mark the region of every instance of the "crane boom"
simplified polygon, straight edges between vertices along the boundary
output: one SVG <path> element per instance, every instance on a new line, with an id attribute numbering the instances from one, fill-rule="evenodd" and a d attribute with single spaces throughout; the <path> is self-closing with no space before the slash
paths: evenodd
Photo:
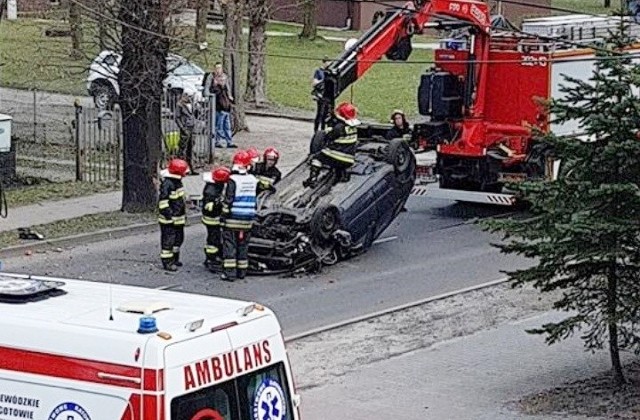
<path id="1" fill-rule="evenodd" d="M 333 106 L 337 97 L 347 88 L 365 74 L 376 62 L 386 55 L 388 59 L 396 61 L 406 61 L 411 53 L 411 36 L 422 33 L 426 23 L 435 18 L 445 18 L 449 23 L 453 19 L 473 27 L 477 35 L 473 43 L 473 54 L 485 60 L 488 53 L 488 43 L 491 26 L 491 20 L 488 5 L 482 1 L 476 0 L 414 0 L 406 3 L 403 7 L 390 11 L 361 37 L 347 50 L 342 53 L 325 71 L 324 91 L 323 98 Z M 479 80 L 480 86 L 486 78 L 480 70 Z M 482 100 L 475 108 L 483 108 Z"/>

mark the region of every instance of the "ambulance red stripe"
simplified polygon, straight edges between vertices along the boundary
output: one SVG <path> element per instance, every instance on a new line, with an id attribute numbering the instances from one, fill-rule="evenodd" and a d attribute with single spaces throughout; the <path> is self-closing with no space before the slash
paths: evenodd
<path id="1" fill-rule="evenodd" d="M 87 382 L 148 391 L 160 391 L 164 389 L 162 369 L 143 369 L 139 367 L 86 359 L 4 347 L 0 347 L 0 369 L 42 375 L 46 376 Z M 130 378 L 144 378 L 142 385 L 126 379 L 118 379 L 113 376 L 118 376 Z M 108 376 L 100 378 L 99 374 L 107 374 Z"/>

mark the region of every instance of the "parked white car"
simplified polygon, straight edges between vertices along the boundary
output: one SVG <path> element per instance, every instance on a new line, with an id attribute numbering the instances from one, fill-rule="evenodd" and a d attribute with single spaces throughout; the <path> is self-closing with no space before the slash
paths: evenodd
<path id="1" fill-rule="evenodd" d="M 104 50 L 91 63 L 87 80 L 87 87 L 89 95 L 93 97 L 96 107 L 100 109 L 110 109 L 116 101 L 120 92 L 118 81 L 119 66 L 122 58 L 121 54 L 108 50 Z M 202 101 L 202 88 L 205 71 L 200 67 L 181 56 L 174 54 L 169 54 L 167 58 L 167 76 L 163 81 L 167 101 L 172 104 L 180 93 L 186 92 L 197 102 Z"/>

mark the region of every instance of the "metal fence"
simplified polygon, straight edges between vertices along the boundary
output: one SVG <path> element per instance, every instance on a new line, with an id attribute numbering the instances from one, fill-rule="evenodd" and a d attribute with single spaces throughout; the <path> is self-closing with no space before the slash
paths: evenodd
<path id="1" fill-rule="evenodd" d="M 112 111 L 101 111 L 95 108 L 86 108 L 78 106 L 76 110 L 75 129 L 75 180 L 93 182 L 100 181 L 117 181 L 121 180 L 122 158 L 122 119 L 119 107 Z"/>

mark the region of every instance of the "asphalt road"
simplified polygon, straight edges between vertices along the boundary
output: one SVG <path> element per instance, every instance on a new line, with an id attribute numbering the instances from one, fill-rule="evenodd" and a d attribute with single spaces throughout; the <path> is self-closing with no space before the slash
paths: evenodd
<path id="1" fill-rule="evenodd" d="M 489 244 L 497 239 L 470 222 L 474 218 L 496 214 L 500 209 L 461 204 L 445 201 L 412 197 L 407 205 L 408 212 L 402 213 L 381 238 L 398 238 L 373 246 L 367 253 L 324 269 L 320 274 L 291 277 L 252 277 L 233 283 L 223 282 L 202 267 L 204 228 L 200 224 L 186 228 L 186 241 L 182 253 L 185 266 L 177 273 L 164 273 L 159 264 L 159 236 L 157 232 L 83 245 L 54 252 L 15 257 L 3 260 L 5 271 L 74 278 L 152 287 L 175 286 L 175 290 L 216 295 L 257 301 L 267 305 L 276 311 L 282 323 L 285 334 L 291 335 L 364 314 L 500 278 L 502 269 L 511 269 L 524 265 L 522 260 L 501 254 Z"/>

